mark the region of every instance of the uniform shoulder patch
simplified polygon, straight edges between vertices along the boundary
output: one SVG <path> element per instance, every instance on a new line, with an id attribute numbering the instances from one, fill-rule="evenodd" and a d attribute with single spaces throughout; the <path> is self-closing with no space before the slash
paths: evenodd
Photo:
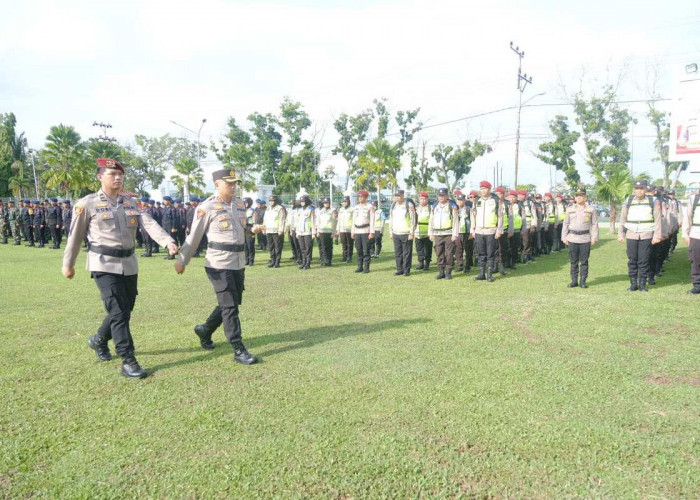
<path id="1" fill-rule="evenodd" d="M 206 214 L 206 212 L 204 209 L 200 208 L 198 208 L 196 213 L 197 217 L 198 220 Z"/>
<path id="2" fill-rule="evenodd" d="M 74 208 L 74 210 L 75 214 L 79 216 L 80 215 L 84 212 L 84 206 L 80 205 L 76 205 Z"/>

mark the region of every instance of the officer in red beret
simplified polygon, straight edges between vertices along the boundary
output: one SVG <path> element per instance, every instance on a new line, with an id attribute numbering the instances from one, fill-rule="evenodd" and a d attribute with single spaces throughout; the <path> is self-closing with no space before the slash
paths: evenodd
<path id="1" fill-rule="evenodd" d="M 491 191 L 492 184 L 485 180 L 480 183 L 481 196 L 476 201 L 472 209 L 472 235 L 475 239 L 475 248 L 478 255 L 479 273 L 474 280 L 486 280 L 490 282 L 494 281 L 492 274 L 494 266 L 497 240 L 503 234 L 503 213 L 498 198 Z"/>

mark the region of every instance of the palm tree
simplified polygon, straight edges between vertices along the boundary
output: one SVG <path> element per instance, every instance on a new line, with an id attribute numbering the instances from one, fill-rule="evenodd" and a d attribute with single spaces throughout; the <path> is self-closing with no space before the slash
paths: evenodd
<path id="1" fill-rule="evenodd" d="M 610 230 L 611 234 L 616 233 L 615 225 L 618 205 L 627 197 L 631 194 L 633 183 L 629 170 L 624 169 L 611 173 L 607 178 L 600 172 L 593 172 L 596 178 L 595 191 L 598 199 L 602 200 L 610 205 Z"/>
<path id="2" fill-rule="evenodd" d="M 8 179 L 10 189 L 16 198 L 23 199 L 25 190 L 30 191 L 33 185 L 32 181 L 25 170 L 25 164 L 21 161 L 15 161 L 12 165 L 12 170 L 16 173 Z"/>
<path id="3" fill-rule="evenodd" d="M 203 173 L 202 169 L 198 166 L 197 161 L 191 157 L 183 157 L 175 163 L 174 167 L 178 174 L 172 175 L 170 179 L 174 182 L 178 189 L 182 191 L 184 199 L 189 199 L 190 190 L 190 186 L 195 188 L 204 186 L 205 185 Z"/>
<path id="4" fill-rule="evenodd" d="M 395 174 L 401 166 L 396 147 L 391 145 L 387 140 L 381 138 L 377 138 L 367 144 L 365 150 L 360 156 L 358 160 L 358 164 L 361 172 L 357 179 L 358 185 L 366 181 L 373 181 L 377 189 L 377 200 L 381 201 L 380 191 L 388 185 L 397 183 Z"/>
<path id="5" fill-rule="evenodd" d="M 71 191 L 76 192 L 83 188 L 90 187 L 95 183 L 94 174 L 90 169 L 85 146 L 81 141 L 81 137 L 73 127 L 61 124 L 51 127 L 44 150 L 42 152 L 42 157 L 49 169 L 42 175 L 49 189 L 58 189 L 65 192 L 65 196 L 69 197 Z"/>

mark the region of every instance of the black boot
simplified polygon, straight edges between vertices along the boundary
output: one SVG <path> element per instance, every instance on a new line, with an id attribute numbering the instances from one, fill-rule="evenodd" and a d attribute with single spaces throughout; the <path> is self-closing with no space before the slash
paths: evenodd
<path id="1" fill-rule="evenodd" d="M 639 281 L 638 286 L 639 291 L 646 292 L 648 292 L 647 283 L 646 277 L 640 277 Z"/>
<path id="2" fill-rule="evenodd" d="M 355 270 L 355 273 L 362 273 L 363 271 L 363 265 L 360 263 Z"/>
<path id="3" fill-rule="evenodd" d="M 430 261 L 426 261 L 424 266 L 423 269 L 424 270 L 428 271 L 429 269 L 429 267 Z"/>
<path id="4" fill-rule="evenodd" d="M 415 268 L 418 270 L 423 270 L 424 268 L 424 261 L 419 261 L 419 263 L 417 267 Z"/>
<path id="5" fill-rule="evenodd" d="M 584 288 L 582 289 L 588 288 L 588 286 L 586 283 L 586 281 L 587 277 L 582 275 L 580 279 L 580 285 L 579 283 L 580 288 Z"/>
<path id="6" fill-rule="evenodd" d="M 700 294 L 700 285 L 694 285 L 692 289 L 691 289 L 686 293 L 691 294 Z"/>
<path id="7" fill-rule="evenodd" d="M 483 264 L 482 263 L 479 267 L 479 272 L 477 276 L 473 278 L 475 279 L 473 280 L 479 281 L 484 280 L 486 279 L 485 274 L 485 270 L 486 266 Z"/>
<path id="8" fill-rule="evenodd" d="M 449 268 L 447 268 L 445 272 L 445 279 L 447 280 L 451 280 L 452 278 L 452 270 Z"/>
<path id="9" fill-rule="evenodd" d="M 498 265 L 500 275 L 505 276 L 506 274 L 505 267 L 503 263 L 499 263 L 499 267 Z"/>
<path id="10" fill-rule="evenodd" d="M 369 273 L 370 271 L 370 266 L 369 262 L 368 262 L 364 264 L 363 273 Z"/>
<path id="11" fill-rule="evenodd" d="M 108 341 L 101 338 L 95 335 L 88 339 L 88 346 L 95 351 L 96 356 L 99 361 L 104 362 L 112 360 L 112 356 L 109 350 L 108 345 Z"/>
<path id="12" fill-rule="evenodd" d="M 654 275 L 653 275 L 648 278 L 648 284 L 650 285 L 654 285 L 656 284 Z"/>
<path id="13" fill-rule="evenodd" d="M 439 266 L 438 269 L 439 271 L 436 277 L 436 279 L 443 279 L 445 278 L 445 274 L 444 267 Z"/>
<path id="14" fill-rule="evenodd" d="M 491 268 L 490 266 L 487 266 L 487 273 L 486 280 L 489 282 L 493 282 L 494 280 Z"/>
<path id="15" fill-rule="evenodd" d="M 245 347 L 241 341 L 233 343 L 234 355 L 234 360 L 239 363 L 246 365 L 251 365 L 258 362 L 258 358 L 250 354 Z"/>
<path id="16" fill-rule="evenodd" d="M 202 348 L 207 350 L 211 350 L 215 348 L 215 343 L 211 340 L 212 332 L 206 325 L 202 324 L 194 326 L 194 331 L 196 335 L 200 338 L 200 344 Z"/>
<path id="17" fill-rule="evenodd" d="M 139 379 L 147 377 L 147 372 L 141 368 L 139 364 L 133 355 L 122 358 L 124 359 L 122 361 L 121 375 L 130 378 L 137 378 Z"/>
<path id="18" fill-rule="evenodd" d="M 636 291 L 640 288 L 638 288 L 638 283 L 636 277 L 631 277 L 630 280 L 630 287 L 626 290 L 629 291 Z"/>

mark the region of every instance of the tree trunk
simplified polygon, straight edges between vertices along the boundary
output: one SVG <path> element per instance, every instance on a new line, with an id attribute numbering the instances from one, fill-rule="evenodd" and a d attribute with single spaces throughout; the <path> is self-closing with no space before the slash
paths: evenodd
<path id="1" fill-rule="evenodd" d="M 611 203 L 610 206 L 610 214 L 609 221 L 610 233 L 612 234 L 616 234 L 616 224 L 617 208 L 615 203 Z"/>

